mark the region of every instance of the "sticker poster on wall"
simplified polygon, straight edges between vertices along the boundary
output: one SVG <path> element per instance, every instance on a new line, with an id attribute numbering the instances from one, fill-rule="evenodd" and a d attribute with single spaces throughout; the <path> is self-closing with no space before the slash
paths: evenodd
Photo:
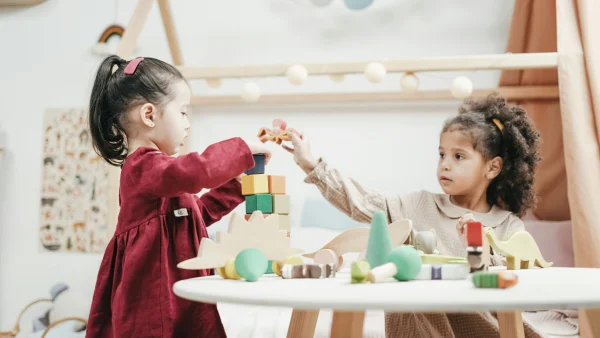
<path id="1" fill-rule="evenodd" d="M 87 123 L 87 111 L 83 109 L 72 109 L 56 110 L 45 110 L 43 131 L 42 180 L 40 211 L 40 250 L 45 251 L 74 252 L 103 252 L 108 241 L 107 215 L 108 201 L 107 197 L 108 183 L 108 166 L 93 150 Z"/>

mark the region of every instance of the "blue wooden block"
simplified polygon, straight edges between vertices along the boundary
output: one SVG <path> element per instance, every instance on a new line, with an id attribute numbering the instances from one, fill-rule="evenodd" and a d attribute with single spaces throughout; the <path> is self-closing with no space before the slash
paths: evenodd
<path id="1" fill-rule="evenodd" d="M 249 175 L 264 174 L 265 172 L 265 155 L 263 154 L 254 154 L 253 157 L 255 162 L 255 166 L 252 168 L 246 171 L 245 174 Z"/>

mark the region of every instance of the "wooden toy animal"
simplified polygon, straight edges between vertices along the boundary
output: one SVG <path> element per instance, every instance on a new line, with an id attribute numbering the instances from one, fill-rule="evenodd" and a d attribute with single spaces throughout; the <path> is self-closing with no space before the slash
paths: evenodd
<path id="1" fill-rule="evenodd" d="M 485 228 L 484 232 L 492 248 L 498 252 L 504 254 L 507 260 L 507 270 L 529 269 L 534 267 L 534 265 L 543 268 L 551 267 L 553 263 L 545 261 L 534 239 L 527 231 L 523 230 L 514 232 L 504 241 L 498 239 L 494 230 L 490 228 Z"/>
<path id="2" fill-rule="evenodd" d="M 439 254 L 439 251 L 437 249 L 437 241 L 435 229 L 433 228 L 427 231 L 417 231 L 413 229 L 410 236 L 409 243 L 413 245 L 415 249 L 425 254 Z"/>
<path id="3" fill-rule="evenodd" d="M 284 141 L 291 141 L 291 133 L 296 131 L 293 129 L 288 129 L 286 122 L 280 119 L 276 119 L 272 121 L 273 128 L 262 127 L 259 131 L 258 136 L 260 141 L 264 143 L 270 141 L 280 144 Z"/>
<path id="4" fill-rule="evenodd" d="M 315 263 L 326 264 L 337 264 L 338 270 L 343 266 L 343 254 L 354 252 L 362 252 L 367 248 L 370 231 L 370 227 L 360 227 L 351 229 L 341 233 L 317 251 L 312 253 L 303 254 L 304 257 L 315 259 Z M 412 227 L 412 221 L 408 219 L 398 220 L 388 225 L 392 248 L 400 246 L 407 240 L 411 233 Z"/>

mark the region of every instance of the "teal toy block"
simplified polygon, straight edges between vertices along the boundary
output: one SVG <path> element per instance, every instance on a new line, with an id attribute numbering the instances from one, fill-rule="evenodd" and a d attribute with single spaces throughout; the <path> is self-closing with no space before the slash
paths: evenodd
<path id="1" fill-rule="evenodd" d="M 245 196 L 246 210 L 246 214 L 251 214 L 255 211 L 259 210 L 264 214 L 269 214 L 273 212 L 272 194 L 255 194 L 253 195 L 249 195 Z"/>

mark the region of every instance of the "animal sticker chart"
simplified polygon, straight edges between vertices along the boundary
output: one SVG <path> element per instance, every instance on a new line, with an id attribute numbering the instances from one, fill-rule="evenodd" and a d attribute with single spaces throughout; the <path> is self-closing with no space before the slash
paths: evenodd
<path id="1" fill-rule="evenodd" d="M 65 109 L 63 110 L 47 110 L 44 117 L 43 136 L 42 169 L 39 236 L 41 251 L 95 253 L 104 252 L 108 239 L 107 217 L 108 201 L 108 166 L 93 150 L 87 119 L 87 111 L 83 109 Z"/>

